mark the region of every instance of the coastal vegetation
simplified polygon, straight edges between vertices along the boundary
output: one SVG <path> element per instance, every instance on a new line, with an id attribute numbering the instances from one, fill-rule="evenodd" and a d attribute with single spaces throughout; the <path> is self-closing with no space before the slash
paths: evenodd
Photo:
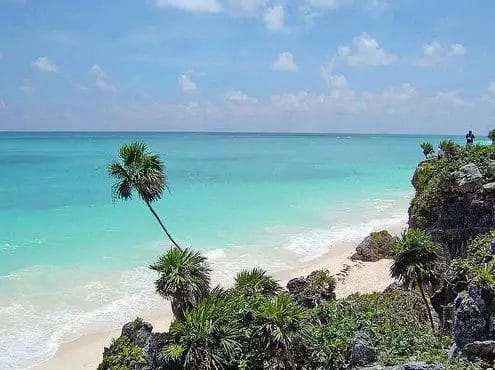
<path id="1" fill-rule="evenodd" d="M 492 141 L 492 144 L 495 144 L 495 129 L 491 129 L 493 130 L 490 130 L 488 134 L 488 138 Z"/>
<path id="2" fill-rule="evenodd" d="M 384 291 L 370 294 L 354 294 L 337 300 L 335 293 L 337 279 L 326 270 L 317 270 L 307 276 L 289 280 L 286 289 L 259 266 L 237 273 L 232 287 L 210 287 L 210 270 L 207 260 L 198 252 L 173 246 L 150 267 L 159 274 L 155 284 L 158 294 L 171 301 L 175 319 L 167 333 L 152 333 L 151 325 L 138 320 L 124 325 L 121 337 L 115 340 L 105 352 L 99 370 L 113 369 L 349 369 L 372 364 L 412 370 L 426 369 L 475 370 L 488 368 L 495 363 L 495 331 L 492 326 L 495 315 L 495 145 L 462 147 L 447 139 L 440 144 L 446 156 L 438 158 L 425 154 L 425 160 L 419 164 L 412 180 L 416 192 L 409 209 L 409 229 L 396 239 L 384 232 L 372 234 L 360 246 L 354 258 L 375 261 L 381 258 L 393 258 L 389 274 L 397 281 Z"/>
<path id="3" fill-rule="evenodd" d="M 432 330 L 435 330 L 433 319 L 425 291 L 425 287 L 433 287 L 438 282 L 440 273 L 439 260 L 440 247 L 423 231 L 414 229 L 410 229 L 402 234 L 401 238 L 394 243 L 395 256 L 394 261 L 391 267 L 391 276 L 398 280 L 405 286 L 412 289 L 418 288 L 425 305 L 426 311 L 428 314 Z"/>
<path id="4" fill-rule="evenodd" d="M 423 142 L 420 146 L 421 147 L 423 151 L 423 155 L 424 155 L 426 159 L 428 158 L 435 152 L 434 147 L 431 143 L 427 142 Z"/>

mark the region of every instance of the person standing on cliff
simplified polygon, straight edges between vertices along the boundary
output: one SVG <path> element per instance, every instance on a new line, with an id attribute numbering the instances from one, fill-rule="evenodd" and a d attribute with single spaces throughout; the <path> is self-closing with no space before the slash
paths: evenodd
<path id="1" fill-rule="evenodd" d="M 470 146 L 473 145 L 475 137 L 475 136 L 472 131 L 473 130 L 469 130 L 469 131 L 466 135 L 466 146 Z"/>
<path id="2" fill-rule="evenodd" d="M 439 145 L 437 152 L 438 159 L 440 159 L 444 157 L 444 151 L 442 147 L 440 146 Z"/>

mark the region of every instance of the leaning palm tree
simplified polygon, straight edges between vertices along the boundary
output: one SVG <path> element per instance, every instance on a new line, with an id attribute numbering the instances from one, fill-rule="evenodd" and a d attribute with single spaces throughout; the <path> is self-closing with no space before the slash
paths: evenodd
<path id="1" fill-rule="evenodd" d="M 178 247 L 178 245 L 170 234 L 162 221 L 152 206 L 152 202 L 160 199 L 166 185 L 165 167 L 159 156 L 148 151 L 147 146 L 141 142 L 133 142 L 133 143 L 122 145 L 119 150 L 120 162 L 112 162 L 108 167 L 108 174 L 117 180 L 112 188 L 114 197 L 120 199 L 127 200 L 131 199 L 134 191 L 138 193 L 139 197 L 144 201 L 156 219 L 167 236 L 174 245 Z"/>
<path id="2" fill-rule="evenodd" d="M 434 147 L 431 143 L 427 142 L 423 142 L 420 146 L 422 149 L 426 160 L 430 155 L 434 153 Z"/>
<path id="3" fill-rule="evenodd" d="M 267 274 L 265 270 L 256 267 L 250 270 L 243 270 L 238 273 L 235 278 L 234 292 L 246 296 L 250 296 L 258 293 L 267 296 L 273 296 L 281 292 L 282 288 L 274 278 Z"/>
<path id="4" fill-rule="evenodd" d="M 492 144 L 495 144 L 495 129 L 491 129 L 493 130 L 490 130 L 488 134 L 488 138 L 492 141 Z"/>
<path id="5" fill-rule="evenodd" d="M 439 274 L 439 269 L 440 247 L 422 230 L 411 229 L 406 232 L 395 242 L 394 247 L 395 256 L 394 261 L 390 269 L 391 276 L 399 280 L 410 288 L 418 288 L 425 305 L 432 329 L 435 330 L 432 314 L 430 308 L 425 291 L 425 286 L 433 286 L 438 282 Z"/>
<path id="6" fill-rule="evenodd" d="M 173 246 L 168 252 L 159 257 L 158 261 L 151 265 L 150 268 L 159 273 L 159 277 L 155 282 L 156 291 L 163 297 L 171 301 L 172 312 L 177 320 L 182 321 L 184 318 L 184 312 L 191 309 L 199 303 L 201 299 L 207 296 L 209 292 L 210 276 L 210 270 L 206 262 L 206 258 L 199 253 L 192 251 L 187 248 L 183 249 L 178 247 Z"/>

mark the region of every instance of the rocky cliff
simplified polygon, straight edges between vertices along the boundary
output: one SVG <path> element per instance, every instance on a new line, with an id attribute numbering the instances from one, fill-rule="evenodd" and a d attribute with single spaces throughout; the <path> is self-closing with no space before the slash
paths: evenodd
<path id="1" fill-rule="evenodd" d="M 495 146 L 477 146 L 469 148 L 460 148 L 452 157 L 439 159 L 435 158 L 422 162 L 416 169 L 412 182 L 416 192 L 409 209 L 409 226 L 413 228 L 420 228 L 425 230 L 444 246 L 448 257 L 452 258 L 465 256 L 467 243 L 477 235 L 491 231 L 495 226 Z"/>

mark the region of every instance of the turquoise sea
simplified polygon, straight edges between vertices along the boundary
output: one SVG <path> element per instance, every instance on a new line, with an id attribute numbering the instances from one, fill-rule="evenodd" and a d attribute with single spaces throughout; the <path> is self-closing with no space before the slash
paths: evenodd
<path id="1" fill-rule="evenodd" d="M 315 134 L 149 133 L 0 133 L 0 369 L 17 369 L 29 367 L 52 356 L 61 343 L 98 329 L 113 328 L 143 312 L 163 309 L 164 303 L 153 294 L 153 276 L 147 267 L 169 245 L 145 205 L 137 199 L 129 202 L 113 202 L 110 191 L 112 182 L 106 173 L 106 164 L 115 159 L 120 144 L 135 140 L 145 141 L 152 151 L 160 153 L 166 163 L 170 192 L 155 206 L 175 238 L 183 244 L 203 251 L 211 260 L 216 272 L 216 279 L 222 281 L 244 266 L 255 264 L 274 270 L 286 269 L 320 255 L 340 240 L 361 238 L 369 231 L 407 219 L 407 205 L 413 190 L 409 182 L 415 167 L 422 156 L 419 144 L 426 140 L 437 144 L 441 137 L 395 135 Z"/>

